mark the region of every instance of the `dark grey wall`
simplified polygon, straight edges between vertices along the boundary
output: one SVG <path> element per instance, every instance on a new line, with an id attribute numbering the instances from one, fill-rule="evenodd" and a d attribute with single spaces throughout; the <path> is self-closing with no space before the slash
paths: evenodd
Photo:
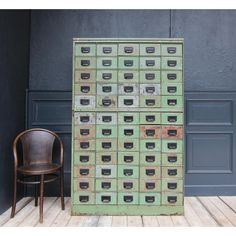
<path id="1" fill-rule="evenodd" d="M 0 121 L 0 194 L 0 214 L 5 210 L 10 207 L 12 199 L 13 162 L 12 147 L 11 148 L 12 142 L 16 134 L 24 130 L 25 124 L 25 91 L 28 86 L 29 41 L 29 28 L 30 16 L 29 11 L 0 11 L 0 86 L 1 90 L 0 97 L 0 106 L 1 110 Z M 22 194 L 22 191 L 19 195 L 19 198 Z"/>

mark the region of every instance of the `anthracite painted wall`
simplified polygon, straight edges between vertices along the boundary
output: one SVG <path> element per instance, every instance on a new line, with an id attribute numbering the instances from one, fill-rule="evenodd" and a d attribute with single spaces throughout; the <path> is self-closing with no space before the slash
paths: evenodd
<path id="1" fill-rule="evenodd" d="M 23 131 L 25 127 L 25 91 L 28 86 L 28 76 L 29 54 L 29 33 L 30 11 L 0 11 L 0 86 L 1 90 L 0 97 L 0 106 L 1 110 L 0 119 L 0 193 L 0 214 L 8 208 L 10 207 L 12 201 L 13 165 L 12 142 L 17 133 Z M 19 188 L 19 199 L 23 194 L 22 188 Z"/>

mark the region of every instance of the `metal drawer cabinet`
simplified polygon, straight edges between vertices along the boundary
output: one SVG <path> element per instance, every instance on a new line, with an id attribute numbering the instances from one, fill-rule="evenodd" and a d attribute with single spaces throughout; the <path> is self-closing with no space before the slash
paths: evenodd
<path id="1" fill-rule="evenodd" d="M 73 200 L 75 204 L 89 205 L 94 204 L 95 204 L 95 193 L 91 192 L 87 192 L 81 191 L 79 192 L 74 192 L 73 195 Z"/>
<path id="2" fill-rule="evenodd" d="M 75 70 L 74 75 L 74 83 L 75 81 L 74 87 L 76 84 L 77 83 L 95 83 L 96 81 L 96 70 Z"/>
<path id="3" fill-rule="evenodd" d="M 145 83 L 145 84 L 149 83 L 154 84 L 159 84 L 161 81 L 160 71 L 158 70 L 152 70 L 154 71 L 148 70 L 140 70 L 140 83 Z"/>
<path id="4" fill-rule="evenodd" d="M 120 151 L 124 151 L 128 152 L 133 151 L 131 152 L 135 151 L 139 151 L 139 139 L 118 139 L 118 150 Z"/>
<path id="5" fill-rule="evenodd" d="M 157 166 L 161 165 L 162 156 L 161 152 L 151 152 L 149 153 L 145 152 L 141 152 L 140 155 L 140 165 L 143 166 Z"/>
<path id="6" fill-rule="evenodd" d="M 161 170 L 160 166 L 141 166 L 140 169 L 140 178 L 145 179 L 160 179 L 161 177 Z"/>
<path id="7" fill-rule="evenodd" d="M 105 95 L 103 96 L 117 95 L 117 84 L 101 83 L 97 83 L 97 95 Z"/>
<path id="8" fill-rule="evenodd" d="M 162 126 L 161 131 L 162 129 L 162 135 L 161 135 L 163 139 L 169 138 L 172 139 L 183 139 L 183 126 Z"/>
<path id="9" fill-rule="evenodd" d="M 94 189 L 95 184 L 94 183 L 94 179 L 92 178 L 74 178 L 74 191 L 77 192 L 83 191 L 94 192 L 95 188 Z"/>
<path id="10" fill-rule="evenodd" d="M 161 54 L 160 44 L 154 43 L 156 44 L 140 44 L 140 56 L 160 56 Z"/>
<path id="11" fill-rule="evenodd" d="M 97 57 L 97 69 L 117 69 L 117 58 L 115 57 Z"/>
<path id="12" fill-rule="evenodd" d="M 119 125 L 118 128 L 118 135 L 119 139 L 125 138 L 129 138 L 131 139 L 135 138 L 139 138 L 139 126 L 137 125 Z"/>
<path id="13" fill-rule="evenodd" d="M 183 113 L 164 113 L 164 111 L 161 115 L 161 123 L 164 125 L 183 125 Z"/>
<path id="14" fill-rule="evenodd" d="M 97 98 L 97 102 L 96 106 L 99 108 L 116 108 L 117 106 L 117 96 L 113 95 L 108 96 L 104 95 L 98 95 Z"/>
<path id="15" fill-rule="evenodd" d="M 117 123 L 117 113 L 107 112 L 97 112 L 96 119 L 96 124 L 103 125 L 116 125 Z"/>
<path id="16" fill-rule="evenodd" d="M 93 108 L 95 108 L 95 103 L 96 97 L 94 96 L 75 96 L 75 100 L 74 103 L 75 109 L 80 109 L 89 110 Z"/>
<path id="17" fill-rule="evenodd" d="M 95 124 L 96 122 L 96 117 L 95 112 L 77 112 L 75 113 L 74 114 L 74 122 L 75 126 L 78 125 L 83 124 L 88 125 Z"/>
<path id="18" fill-rule="evenodd" d="M 131 108 L 138 107 L 139 105 L 139 97 L 137 96 L 119 96 L 118 101 L 118 107 L 123 108 Z"/>
<path id="19" fill-rule="evenodd" d="M 139 96 L 139 84 L 119 84 L 118 94 L 121 95 L 128 95 L 126 96 L 133 95 L 131 96 L 135 95 L 137 96 L 138 94 Z"/>
<path id="20" fill-rule="evenodd" d="M 161 139 L 143 139 L 141 140 L 140 141 L 140 151 L 143 152 L 160 152 L 161 150 Z"/>
<path id="21" fill-rule="evenodd" d="M 153 192 L 155 193 L 140 193 L 140 205 L 160 205 L 161 203 L 161 197 L 160 193 L 159 193 Z"/>
<path id="22" fill-rule="evenodd" d="M 117 174 L 117 172 L 116 165 L 96 165 L 96 178 L 116 178 Z"/>
<path id="23" fill-rule="evenodd" d="M 81 124 L 74 127 L 74 138 L 77 139 L 92 139 L 96 138 L 96 134 L 95 130 L 96 126 L 94 125 L 87 125 Z"/>
<path id="24" fill-rule="evenodd" d="M 140 124 L 161 124 L 161 114 L 158 112 L 140 112 Z"/>
<path id="25" fill-rule="evenodd" d="M 117 182 L 118 188 L 118 192 L 138 192 L 139 190 L 139 180 L 137 179 L 126 179 L 122 178 L 124 179 L 118 179 L 118 184 Z"/>
<path id="26" fill-rule="evenodd" d="M 75 165 L 74 168 L 74 177 L 85 178 L 91 178 L 95 177 L 95 166 L 93 165 L 89 165 L 85 166 Z"/>
<path id="27" fill-rule="evenodd" d="M 75 69 L 83 69 L 81 70 L 88 69 L 96 69 L 96 58 L 94 57 L 76 57 L 75 60 Z"/>
<path id="28" fill-rule="evenodd" d="M 180 57 L 162 57 L 162 59 L 161 66 L 162 70 L 182 70 L 182 58 Z"/>
<path id="29" fill-rule="evenodd" d="M 160 70 L 161 65 L 161 61 L 160 57 L 140 57 L 140 69 L 155 70 Z"/>
<path id="30" fill-rule="evenodd" d="M 139 165 L 139 152 L 118 152 L 118 164 L 121 165 Z"/>
<path id="31" fill-rule="evenodd" d="M 117 138 L 118 134 L 117 136 L 117 126 L 115 125 L 97 125 L 96 128 L 96 138 Z"/>
<path id="32" fill-rule="evenodd" d="M 107 70 L 97 70 L 96 76 L 96 80 L 94 81 L 105 83 L 117 83 L 117 79 L 118 75 L 116 74 L 118 74 L 117 70 L 109 70 L 105 69 Z"/>
<path id="33" fill-rule="evenodd" d="M 137 192 L 119 192 L 118 195 L 118 204 L 123 205 L 127 205 L 132 204 L 137 205 L 139 201 L 139 193 Z"/>
<path id="34" fill-rule="evenodd" d="M 137 70 L 139 67 L 139 58 L 137 57 L 119 57 L 118 62 L 118 68 L 121 70 L 129 70 L 129 69 L 133 70 Z"/>
<path id="35" fill-rule="evenodd" d="M 161 190 L 161 180 L 159 179 L 140 179 L 140 192 L 160 192 Z"/>
<path id="36" fill-rule="evenodd" d="M 89 95 L 89 96 L 97 94 L 96 93 L 96 84 L 94 83 L 88 84 L 90 83 L 78 83 L 80 84 L 75 84 L 74 91 L 74 95 L 78 95 L 85 96 Z"/>
<path id="37" fill-rule="evenodd" d="M 117 204 L 117 193 L 115 192 L 97 192 L 96 195 L 96 204 L 101 205 L 99 204 L 106 205 L 110 205 L 110 204 L 112 205 Z"/>
<path id="38" fill-rule="evenodd" d="M 90 152 L 86 151 L 88 152 L 75 151 L 74 154 L 74 160 L 73 164 L 76 165 L 81 165 L 79 166 L 87 165 L 91 165 L 95 164 L 95 152 Z"/>
<path id="39" fill-rule="evenodd" d="M 162 71 L 161 74 L 161 83 L 165 84 L 168 83 L 182 83 L 183 81 L 183 72 L 181 71 L 169 70 L 171 71 Z"/>
<path id="40" fill-rule="evenodd" d="M 153 96 L 161 95 L 160 94 L 160 84 L 140 84 L 140 95 Z"/>
<path id="41" fill-rule="evenodd" d="M 139 100 L 140 106 L 140 107 L 145 108 L 159 108 L 161 105 L 161 96 L 153 96 L 145 95 L 141 95 L 140 98 L 140 102 Z"/>
<path id="42" fill-rule="evenodd" d="M 75 56 L 95 56 L 96 54 L 96 44 L 90 44 L 86 43 L 84 44 L 80 43 L 76 43 L 75 46 Z"/>
<path id="43" fill-rule="evenodd" d="M 140 125 L 140 138 L 143 139 L 149 139 L 149 138 L 153 139 L 157 138 L 155 139 L 160 139 L 161 137 L 161 126 L 157 125 Z"/>
<path id="44" fill-rule="evenodd" d="M 116 165 L 117 163 L 117 152 L 96 152 L 96 164 L 99 165 Z"/>
<path id="45" fill-rule="evenodd" d="M 183 93 L 183 84 L 179 83 L 162 83 L 162 89 L 161 94 L 164 95 L 182 95 Z"/>
<path id="46" fill-rule="evenodd" d="M 162 106 L 163 108 L 178 109 L 183 108 L 183 97 L 181 96 L 162 96 Z"/>
<path id="47" fill-rule="evenodd" d="M 113 56 L 111 57 L 117 56 L 118 50 L 118 45 L 116 44 L 97 44 L 97 56 L 105 56 L 103 57 Z"/>
<path id="48" fill-rule="evenodd" d="M 120 45 L 119 43 L 118 50 L 118 55 L 125 56 L 138 56 L 139 54 L 139 44 L 131 44 L 121 43 Z"/>
<path id="49" fill-rule="evenodd" d="M 132 178 L 139 178 L 139 168 L 138 166 L 126 165 L 118 165 L 118 178 L 128 178 L 130 180 Z"/>
<path id="50" fill-rule="evenodd" d="M 162 199 L 161 204 L 164 205 L 172 206 L 177 205 L 183 205 L 183 200 L 184 202 L 183 195 L 182 193 L 181 193 L 163 192 L 165 193 L 162 193 Z"/>
<path id="51" fill-rule="evenodd" d="M 162 186 L 161 188 L 162 192 L 183 192 L 183 180 L 181 179 L 162 179 Z"/>
<path id="52" fill-rule="evenodd" d="M 124 125 L 122 124 L 129 125 L 138 125 L 139 123 L 139 113 L 137 112 L 119 112 L 118 115 L 118 124 Z"/>
<path id="53" fill-rule="evenodd" d="M 117 149 L 117 139 L 114 139 L 110 138 L 112 139 L 97 139 L 96 142 L 96 150 L 97 152 L 104 151 L 109 152 L 118 150 Z"/>
<path id="54" fill-rule="evenodd" d="M 182 44 L 162 44 L 161 47 L 161 55 L 164 56 L 182 56 Z"/>
<path id="55" fill-rule="evenodd" d="M 117 179 L 101 178 L 97 178 L 96 181 L 96 192 L 116 192 L 117 190 Z"/>
<path id="56" fill-rule="evenodd" d="M 183 167 L 181 166 L 173 166 L 171 167 L 162 167 L 162 178 L 182 178 L 183 176 Z"/>
<path id="57" fill-rule="evenodd" d="M 183 141 L 181 140 L 167 139 L 163 139 L 162 142 L 162 152 L 171 152 L 182 153 L 183 149 Z"/>
<path id="58" fill-rule="evenodd" d="M 181 153 L 173 153 L 169 152 L 171 153 L 162 153 L 162 166 L 182 166 L 183 164 L 183 154 Z"/>
<path id="59" fill-rule="evenodd" d="M 95 151 L 95 139 L 82 139 L 80 140 L 74 140 L 74 147 L 75 151 L 83 151 L 81 152 L 90 151 Z"/>

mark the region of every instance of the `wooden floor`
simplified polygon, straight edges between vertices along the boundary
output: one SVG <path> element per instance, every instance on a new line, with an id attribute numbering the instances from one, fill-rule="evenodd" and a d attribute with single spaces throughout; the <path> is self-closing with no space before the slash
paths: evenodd
<path id="1" fill-rule="evenodd" d="M 70 216 L 70 198 L 66 198 L 66 210 L 61 212 L 60 205 L 60 199 L 56 198 L 45 198 L 44 213 L 44 223 L 42 224 L 38 223 L 39 213 L 39 208 L 34 206 L 34 202 L 32 198 L 25 198 L 18 202 L 17 207 L 17 215 L 12 219 L 9 218 L 11 208 L 0 216 L 0 226 L 6 227 L 9 226 L 17 226 L 21 227 L 28 226 L 50 226 L 54 227 L 65 226 L 96 227 L 124 227 L 128 226 L 141 227 L 164 227 L 173 226 L 177 227 L 184 226 L 188 227 L 191 226 L 209 226 L 213 227 L 218 226 L 236 226 L 236 197 L 214 197 L 185 197 L 185 216 Z"/>

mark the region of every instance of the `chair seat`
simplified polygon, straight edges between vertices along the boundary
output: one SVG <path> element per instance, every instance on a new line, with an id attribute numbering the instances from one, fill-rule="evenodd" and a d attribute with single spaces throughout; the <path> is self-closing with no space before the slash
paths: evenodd
<path id="1" fill-rule="evenodd" d="M 61 168 L 61 165 L 50 163 L 52 164 L 46 163 L 44 164 L 34 164 L 25 166 L 21 166 L 17 169 L 20 173 L 28 175 L 35 175 L 48 174 L 53 173 L 57 171 Z"/>

